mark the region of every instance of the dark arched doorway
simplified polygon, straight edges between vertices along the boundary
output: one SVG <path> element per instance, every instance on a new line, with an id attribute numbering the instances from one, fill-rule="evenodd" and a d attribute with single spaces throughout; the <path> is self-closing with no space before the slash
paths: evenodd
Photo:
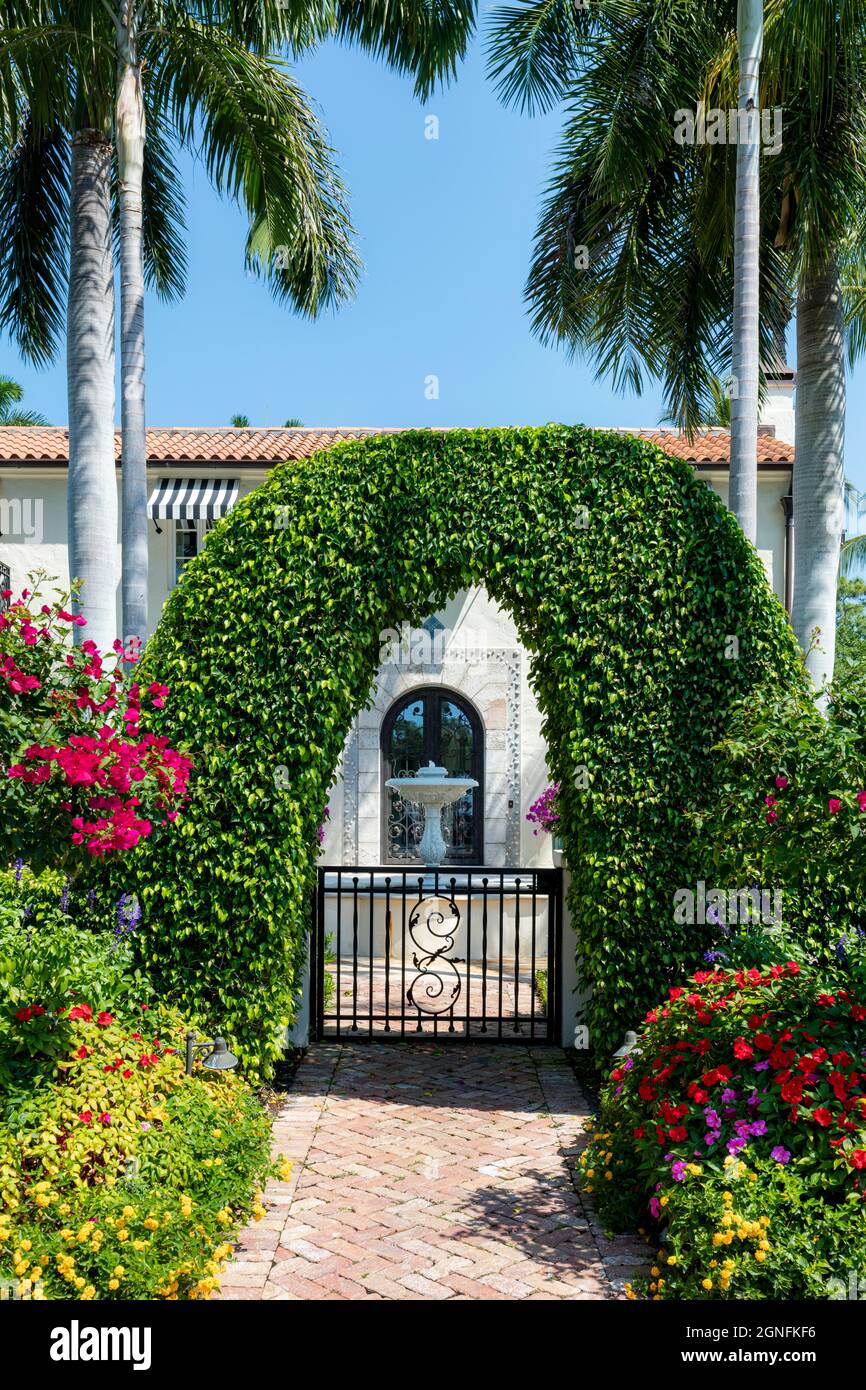
<path id="1" fill-rule="evenodd" d="M 382 859 L 384 863 L 417 863 L 424 816 L 419 807 L 406 801 L 386 785 L 388 778 L 413 774 L 431 761 L 454 775 L 471 776 L 479 785 L 442 812 L 443 833 L 448 849 L 445 864 L 481 864 L 483 860 L 484 776 L 484 730 L 479 714 L 466 699 L 447 688 L 432 686 L 415 690 L 395 701 L 383 721 L 381 736 Z"/>

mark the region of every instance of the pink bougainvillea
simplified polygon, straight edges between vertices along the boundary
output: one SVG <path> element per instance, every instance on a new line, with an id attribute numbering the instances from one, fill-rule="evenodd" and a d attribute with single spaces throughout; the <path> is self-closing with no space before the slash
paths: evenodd
<path id="1" fill-rule="evenodd" d="M 170 747 L 168 739 L 140 728 L 150 709 L 163 709 L 169 690 L 157 681 L 142 689 L 132 675 L 138 652 L 116 640 L 112 654 L 102 654 L 91 640 L 71 646 L 71 629 L 86 622 L 58 601 L 37 605 L 40 597 L 25 590 L 0 617 L 0 706 L 5 714 L 0 757 L 4 821 L 32 823 L 34 810 L 47 837 L 58 822 L 65 824 L 69 842 L 95 856 L 131 849 L 158 824 L 173 820 L 186 797 L 192 759 Z"/>
<path id="2" fill-rule="evenodd" d="M 538 834 L 539 829 L 548 833 L 553 833 L 557 831 L 560 817 L 556 804 L 556 798 L 560 790 L 560 783 L 555 783 L 548 786 L 538 799 L 531 805 L 526 815 L 526 820 L 535 825 L 534 834 Z"/>

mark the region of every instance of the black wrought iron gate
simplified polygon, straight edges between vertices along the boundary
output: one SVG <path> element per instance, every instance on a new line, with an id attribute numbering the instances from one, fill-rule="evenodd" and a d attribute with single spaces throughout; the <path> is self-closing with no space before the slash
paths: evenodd
<path id="1" fill-rule="evenodd" d="M 559 1042 L 559 957 L 562 911 L 562 873 L 556 869 L 421 868 L 327 866 L 319 868 L 312 934 L 313 1036 L 318 1039 L 393 1040 L 422 1037 L 480 1042 Z"/>

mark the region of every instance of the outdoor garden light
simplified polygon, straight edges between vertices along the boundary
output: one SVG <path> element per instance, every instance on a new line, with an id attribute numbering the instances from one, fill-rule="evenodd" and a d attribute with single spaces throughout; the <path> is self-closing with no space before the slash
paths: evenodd
<path id="1" fill-rule="evenodd" d="M 630 1030 L 625 1033 L 624 1044 L 618 1049 L 613 1054 L 615 1058 L 624 1058 L 628 1056 L 632 1053 L 638 1053 L 640 1050 L 637 1045 L 637 1036 L 634 1031 Z"/>
<path id="2" fill-rule="evenodd" d="M 202 1059 L 202 1065 L 211 1070 L 226 1070 L 233 1069 L 238 1063 L 237 1057 L 229 1051 L 224 1038 L 218 1037 L 211 1041 L 198 1041 L 195 1033 L 191 1031 L 187 1034 L 186 1043 L 186 1075 L 192 1075 L 194 1052 L 199 1049 L 210 1049 Z"/>

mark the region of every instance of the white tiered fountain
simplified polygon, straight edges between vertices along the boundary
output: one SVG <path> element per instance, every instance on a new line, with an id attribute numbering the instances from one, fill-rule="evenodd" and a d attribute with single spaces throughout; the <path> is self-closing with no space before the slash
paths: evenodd
<path id="1" fill-rule="evenodd" d="M 419 854 L 426 867 L 439 867 L 447 851 L 441 828 L 441 812 L 444 807 L 458 800 L 469 790 L 478 786 L 478 782 L 473 778 L 449 776 L 444 767 L 438 767 L 431 761 L 414 776 L 390 778 L 385 785 L 395 790 L 404 800 L 422 806 L 425 818 L 424 829 L 419 848 Z"/>

